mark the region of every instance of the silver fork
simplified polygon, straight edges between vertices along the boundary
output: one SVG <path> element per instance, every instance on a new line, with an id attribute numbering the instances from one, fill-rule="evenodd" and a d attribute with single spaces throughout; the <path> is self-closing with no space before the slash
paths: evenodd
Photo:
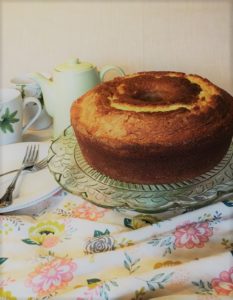
<path id="1" fill-rule="evenodd" d="M 34 164 L 34 166 L 30 169 L 28 170 L 33 171 L 38 171 L 43 169 L 47 166 L 48 162 L 47 161 L 47 157 L 38 162 Z"/>
<path id="2" fill-rule="evenodd" d="M 21 173 L 25 167 L 33 166 L 35 163 L 38 157 L 39 151 L 39 146 L 37 145 L 29 145 L 31 146 L 27 146 L 26 152 L 23 159 L 21 168 L 19 170 L 13 179 L 11 183 L 8 187 L 4 195 L 1 197 L 0 202 L 0 207 L 5 207 L 11 205 L 13 200 L 13 192 L 15 188 L 17 181 Z"/>
<path id="3" fill-rule="evenodd" d="M 28 171 L 30 172 L 39 171 L 43 169 L 47 166 L 47 157 L 41 160 L 42 161 L 37 162 L 32 166 L 27 167 L 23 168 L 22 172 L 23 171 Z M 21 169 L 13 169 L 15 170 L 8 171 L 4 173 L 0 174 L 0 177 L 16 172 L 20 170 Z"/>

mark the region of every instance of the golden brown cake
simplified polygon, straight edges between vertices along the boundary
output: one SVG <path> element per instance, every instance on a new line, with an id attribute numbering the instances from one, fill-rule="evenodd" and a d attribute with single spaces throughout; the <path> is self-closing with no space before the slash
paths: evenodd
<path id="1" fill-rule="evenodd" d="M 117 78 L 99 85 L 74 102 L 71 109 L 71 122 L 83 155 L 86 161 L 96 170 L 114 179 L 130 183 L 153 184 L 177 182 L 193 178 L 213 168 L 224 156 L 231 142 L 233 131 L 233 100 L 232 96 L 206 79 L 196 75 L 189 75 L 178 72 L 142 72 Z"/>

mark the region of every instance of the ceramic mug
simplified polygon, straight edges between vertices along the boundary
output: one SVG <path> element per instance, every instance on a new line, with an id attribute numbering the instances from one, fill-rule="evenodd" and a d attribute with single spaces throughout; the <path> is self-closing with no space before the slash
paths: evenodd
<path id="1" fill-rule="evenodd" d="M 38 99 L 41 103 L 42 107 L 42 110 L 40 115 L 37 119 L 30 127 L 30 129 L 35 130 L 40 130 L 48 128 L 52 123 L 52 119 L 48 114 L 44 105 L 42 92 L 40 86 L 34 80 L 30 78 L 30 75 L 21 75 L 11 79 L 11 83 L 15 86 L 15 88 L 19 90 L 23 99 L 26 97 L 34 97 Z M 25 108 L 24 119 L 24 123 L 27 124 L 32 118 L 32 117 L 36 115 L 37 109 L 37 105 L 34 103 L 29 103 Z M 49 77 L 48 73 L 45 76 Z"/>
<path id="2" fill-rule="evenodd" d="M 26 97 L 23 102 L 20 91 L 16 89 L 10 88 L 0 89 L 0 145 L 14 143 L 22 141 L 22 136 L 27 130 L 38 118 L 41 113 L 42 109 L 40 101 L 34 97 Z M 32 103 L 37 106 L 37 110 L 36 115 L 31 118 L 26 125 L 23 126 L 23 117 L 26 106 Z"/>

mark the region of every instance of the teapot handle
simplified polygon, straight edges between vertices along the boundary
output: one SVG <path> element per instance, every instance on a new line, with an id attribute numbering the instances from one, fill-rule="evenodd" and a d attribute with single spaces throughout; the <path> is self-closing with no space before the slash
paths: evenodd
<path id="1" fill-rule="evenodd" d="M 120 76 L 124 76 L 125 74 L 125 72 L 120 67 L 112 65 L 107 65 L 103 67 L 100 71 L 100 77 L 101 83 L 104 79 L 104 77 L 106 73 L 112 70 L 114 70 L 118 73 L 119 73 Z"/>

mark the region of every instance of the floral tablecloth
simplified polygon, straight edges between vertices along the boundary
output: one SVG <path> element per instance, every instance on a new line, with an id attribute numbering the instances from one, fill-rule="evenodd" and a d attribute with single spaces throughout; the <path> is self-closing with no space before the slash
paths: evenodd
<path id="1" fill-rule="evenodd" d="M 1 236 L 0 269 L 0 299 L 67 299 L 71 300 L 120 299 L 129 299 L 133 300 L 152 299 L 233 299 L 233 203 L 231 199 L 196 210 L 173 216 L 168 214 L 148 215 L 121 210 L 115 210 L 100 208 L 62 190 L 52 197 L 52 204 L 38 215 L 29 216 L 23 215 L 0 215 L 1 224 L 0 231 Z"/>

